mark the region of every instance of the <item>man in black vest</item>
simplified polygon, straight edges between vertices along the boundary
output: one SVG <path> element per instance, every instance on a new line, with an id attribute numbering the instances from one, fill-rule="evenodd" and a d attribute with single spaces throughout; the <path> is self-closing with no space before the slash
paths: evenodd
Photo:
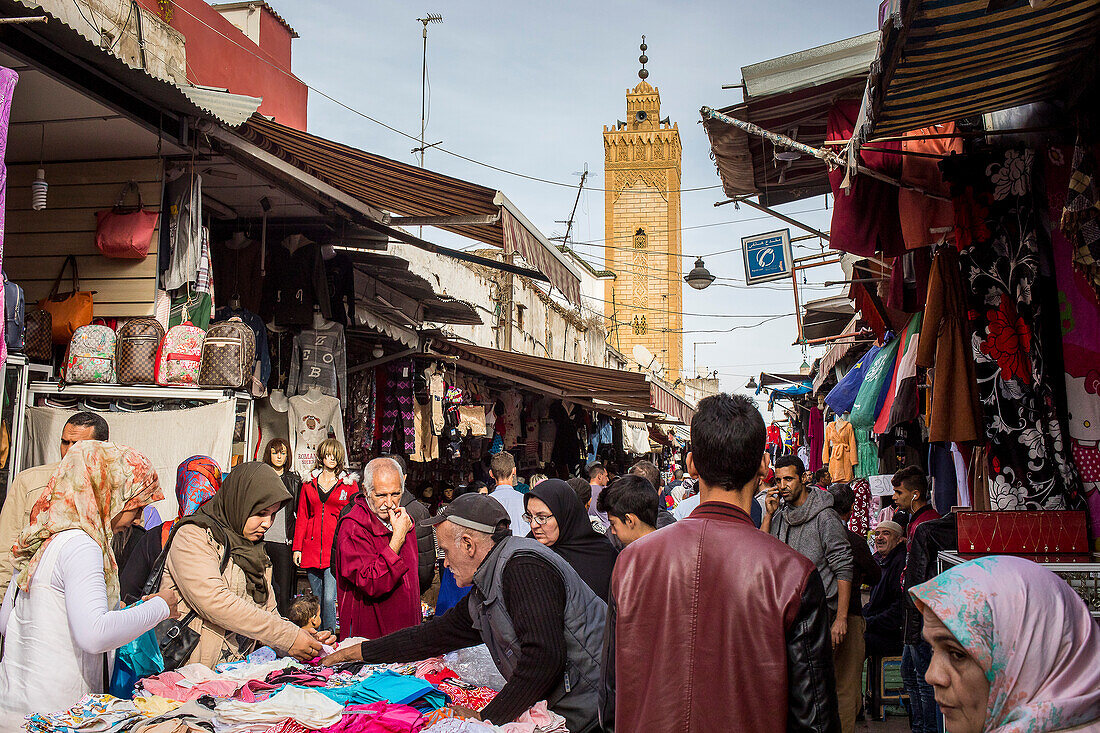
<path id="1" fill-rule="evenodd" d="M 546 699 L 550 710 L 564 717 L 572 733 L 597 730 L 597 697 L 606 606 L 564 560 L 535 540 L 511 536 L 509 514 L 497 500 L 482 494 L 466 494 L 455 499 L 440 514 L 422 523 L 435 527 L 437 541 L 459 586 L 473 586 L 469 596 L 445 614 L 417 626 L 338 651 L 321 662 L 326 665 L 361 660 L 370 663 L 410 662 L 485 643 L 507 684 L 480 713 L 480 718 L 499 725 L 511 722 L 537 702 Z M 472 711 L 461 711 L 472 718 Z"/>

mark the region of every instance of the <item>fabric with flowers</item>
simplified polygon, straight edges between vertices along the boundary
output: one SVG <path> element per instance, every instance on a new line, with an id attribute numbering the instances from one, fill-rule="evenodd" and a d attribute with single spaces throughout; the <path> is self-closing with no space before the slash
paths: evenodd
<path id="1" fill-rule="evenodd" d="M 15 560 L 14 574 L 19 578 L 19 586 L 25 592 L 29 592 L 32 579 L 47 545 L 54 536 L 67 530 L 81 529 L 101 547 L 109 608 L 117 608 L 120 597 L 117 561 L 111 548 L 113 518 L 123 511 L 138 509 L 164 498 L 156 472 L 147 458 L 133 449 L 107 442 L 86 440 L 74 444 L 51 477 L 46 489 L 32 508 L 30 523 L 20 534 L 13 549 Z"/>
<path id="2" fill-rule="evenodd" d="M 1062 578 L 1034 563 L 1017 557 L 989 556 L 961 564 L 910 591 L 918 607 L 926 607 L 939 618 L 984 671 L 990 687 L 984 733 L 1042 733 L 1074 729 L 1100 721 L 1100 626 L 1094 622 L 1084 602 Z"/>
<path id="3" fill-rule="evenodd" d="M 1059 417 L 1053 384 L 1063 375 L 1049 373 L 1046 330 L 1056 331 L 1057 323 L 1049 324 L 1042 303 L 1056 292 L 1052 280 L 1040 274 L 1040 253 L 1050 248 L 1033 191 L 1033 178 L 1037 173 L 1037 155 L 1033 150 L 1010 149 L 976 154 L 944 163 L 945 175 L 952 183 L 955 194 L 957 241 L 962 248 L 959 258 L 969 314 L 971 351 L 986 442 L 989 448 L 990 500 L 993 509 L 1080 509 L 1083 505 L 1080 484 Z M 1057 349 L 1057 333 L 1051 333 L 1050 343 Z"/>
<path id="4" fill-rule="evenodd" d="M 191 515 L 220 489 L 222 476 L 221 468 L 214 459 L 207 456 L 196 455 L 184 460 L 177 469 L 176 493 L 179 508 L 178 519 Z"/>

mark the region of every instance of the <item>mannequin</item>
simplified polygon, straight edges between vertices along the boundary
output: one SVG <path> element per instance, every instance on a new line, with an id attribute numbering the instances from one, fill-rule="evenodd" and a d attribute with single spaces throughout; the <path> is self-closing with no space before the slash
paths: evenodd
<path id="1" fill-rule="evenodd" d="M 284 391 L 279 389 L 276 389 L 271 391 L 269 399 L 272 408 L 278 412 L 285 413 L 288 411 L 289 407 L 288 399 Z"/>
<path id="2" fill-rule="evenodd" d="M 267 398 L 255 400 L 252 440 L 250 444 L 253 460 L 261 460 L 264 446 L 271 440 L 277 438 L 285 440 L 290 444 L 290 429 L 288 412 L 289 408 L 288 400 L 282 391 L 276 389 Z M 293 471 L 292 458 L 288 456 L 287 464 Z"/>
<path id="3" fill-rule="evenodd" d="M 313 311 L 313 329 L 321 329 L 325 327 L 328 322 L 321 313 L 319 306 L 314 306 Z"/>
<path id="4" fill-rule="evenodd" d="M 346 406 L 347 392 L 346 347 L 344 327 L 338 323 L 326 320 L 321 311 L 315 306 L 312 318 L 312 328 L 304 330 L 294 337 L 287 390 L 288 395 L 302 394 L 315 387 L 325 394 L 339 399 L 342 406 Z"/>
<path id="5" fill-rule="evenodd" d="M 824 443 L 821 455 L 822 460 L 828 467 L 833 481 L 842 482 L 851 481 L 854 477 L 854 468 L 858 463 L 858 454 L 856 438 L 854 430 L 848 419 L 847 411 L 843 416 L 837 416 L 826 427 L 824 433 Z"/>

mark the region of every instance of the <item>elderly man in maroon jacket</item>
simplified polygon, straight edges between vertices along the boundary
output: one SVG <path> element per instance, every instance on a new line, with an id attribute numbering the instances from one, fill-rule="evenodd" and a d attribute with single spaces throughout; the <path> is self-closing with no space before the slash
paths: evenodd
<path id="1" fill-rule="evenodd" d="M 400 506 L 404 477 L 399 465 L 390 458 L 378 458 L 368 462 L 364 469 L 361 494 L 355 496 L 352 507 L 340 520 L 334 542 L 333 567 L 336 578 L 339 613 L 339 639 L 358 636 L 374 639 L 419 623 L 422 619 L 418 570 L 418 553 L 413 521 L 406 509 Z"/>
<path id="2" fill-rule="evenodd" d="M 635 541 L 620 554 L 613 573 L 603 657 L 600 714 L 605 729 L 623 733 L 658 731 L 789 733 L 796 731 L 840 733 L 826 601 L 822 581 L 812 562 L 753 525 L 749 512 L 760 481 L 768 469 L 764 423 L 755 404 L 745 396 L 721 394 L 702 399 L 691 424 L 691 447 L 685 465 L 700 487 L 701 503 L 687 518 Z"/>

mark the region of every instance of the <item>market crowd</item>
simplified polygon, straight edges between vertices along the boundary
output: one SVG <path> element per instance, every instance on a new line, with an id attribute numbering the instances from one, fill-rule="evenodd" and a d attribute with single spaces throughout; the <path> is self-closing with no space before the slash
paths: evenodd
<path id="1" fill-rule="evenodd" d="M 144 455 L 111 441 L 106 422 L 94 413 L 76 413 L 61 430 L 59 463 L 28 469 L 15 477 L 0 515 L 0 634 L 0 727 L 13 730 L 26 714 L 67 708 L 88 692 L 105 692 L 108 654 L 152 629 L 186 629 L 191 642 L 172 661 L 208 665 L 238 660 L 260 646 L 319 664 L 409 662 L 484 643 L 506 684 L 484 708 L 457 713 L 503 725 L 544 699 L 573 731 L 853 731 L 862 706 L 864 660 L 900 655 L 912 730 L 954 732 L 1100 730 L 1100 631 L 1080 597 L 1059 577 L 1025 559 L 986 556 L 936 575 L 934 549 L 948 527 L 930 503 L 928 480 L 920 468 L 906 467 L 893 476 L 895 511 L 875 526 L 872 543 L 846 526 L 855 498 L 851 485 L 808 472 L 794 455 L 770 460 L 763 418 L 748 398 L 721 394 L 703 399 L 692 421 L 685 461 L 666 476 L 647 460 L 622 473 L 597 463 L 567 482 L 537 474 L 520 481 L 513 456 L 499 451 L 488 464 L 488 481 L 408 490 L 400 456 L 378 456 L 352 474 L 339 441 L 324 440 L 307 477 L 292 472 L 286 442 L 268 442 L 261 462 L 245 462 L 224 473 L 212 458 L 196 455 L 179 465 L 175 490 L 178 514 L 163 521 L 149 506 L 165 497 L 156 473 Z M 299 571 L 308 579 L 309 592 L 298 593 Z M 426 600 L 436 607 L 425 621 Z"/>

